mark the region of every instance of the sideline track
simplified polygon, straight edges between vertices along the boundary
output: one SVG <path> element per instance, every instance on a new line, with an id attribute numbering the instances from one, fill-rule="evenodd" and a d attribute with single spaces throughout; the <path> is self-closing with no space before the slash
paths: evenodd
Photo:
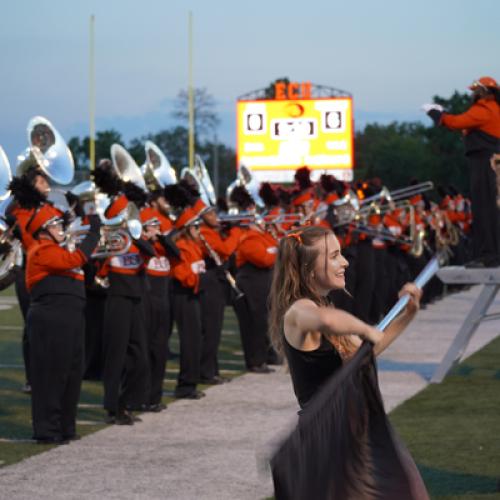
<path id="1" fill-rule="evenodd" d="M 143 422 L 130 427 L 113 426 L 85 437 L 80 441 L 56 448 L 0 470 L 0 497 L 15 500 L 36 498 L 46 500 L 126 499 L 225 500 L 263 499 L 273 494 L 270 478 L 258 471 L 258 463 L 269 448 L 269 442 L 279 437 L 294 421 L 297 408 L 288 375 L 280 370 L 270 375 L 246 374 L 225 385 L 209 388 L 206 398 L 198 401 L 177 401 L 163 413 L 142 415 Z M 448 347 L 482 287 L 474 287 L 467 291 L 451 295 L 421 311 L 409 328 L 379 359 L 379 377 L 387 412 L 424 388 Z M 499 322 L 482 322 L 466 352 L 466 357 L 478 350 L 500 333 Z M 491 307 L 492 311 L 500 310 L 500 298 Z"/>

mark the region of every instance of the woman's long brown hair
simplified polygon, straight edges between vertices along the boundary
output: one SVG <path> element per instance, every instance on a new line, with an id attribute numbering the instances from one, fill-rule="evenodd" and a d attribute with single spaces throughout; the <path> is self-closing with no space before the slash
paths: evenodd
<path id="1" fill-rule="evenodd" d="M 319 254 L 319 249 L 313 245 L 322 238 L 326 241 L 327 236 L 333 233 L 329 229 L 319 226 L 311 226 L 289 234 L 281 239 L 273 273 L 272 284 L 269 299 L 270 306 L 269 327 L 271 342 L 278 353 L 283 356 L 283 317 L 290 306 L 296 301 L 302 298 L 309 298 L 319 305 L 326 305 L 326 299 L 320 296 L 315 289 L 312 273 L 315 262 Z"/>

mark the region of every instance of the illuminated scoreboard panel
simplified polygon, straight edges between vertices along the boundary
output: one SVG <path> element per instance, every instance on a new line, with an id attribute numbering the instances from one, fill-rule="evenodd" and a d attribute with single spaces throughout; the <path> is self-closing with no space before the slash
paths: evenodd
<path id="1" fill-rule="evenodd" d="M 324 172 L 330 173 L 343 180 L 352 180 L 353 157 L 352 100 L 348 98 L 328 98 L 326 99 L 291 100 L 241 101 L 237 102 L 237 148 L 238 164 L 243 164 L 251 169 L 259 181 L 282 182 L 292 182 L 296 169 L 306 165 L 311 169 L 313 179 L 317 179 Z"/>

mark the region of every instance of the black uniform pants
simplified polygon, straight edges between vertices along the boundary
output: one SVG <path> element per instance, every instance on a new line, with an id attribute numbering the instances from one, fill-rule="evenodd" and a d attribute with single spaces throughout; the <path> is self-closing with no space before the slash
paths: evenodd
<path id="1" fill-rule="evenodd" d="M 145 310 L 149 365 L 148 397 L 146 403 L 150 405 L 155 405 L 161 403 L 163 392 L 163 384 L 167 362 L 169 331 L 171 327 L 170 314 L 171 316 L 170 297 L 168 291 L 168 284 L 171 278 L 165 277 L 158 277 L 148 276 L 149 288 L 149 293 L 145 295 Z"/>
<path id="2" fill-rule="evenodd" d="M 148 375 L 146 338 L 144 324 L 144 316 L 143 305 L 140 297 L 130 297 L 115 295 L 108 295 L 105 307 L 103 327 L 103 351 L 104 355 L 103 374 L 104 396 L 104 408 L 111 412 L 118 412 L 127 407 L 139 408 L 146 403 L 146 386 Z"/>
<path id="3" fill-rule="evenodd" d="M 180 367 L 177 385 L 175 392 L 177 396 L 184 396 L 194 392 L 200 379 L 200 368 L 202 337 L 201 312 L 200 297 L 188 289 L 182 287 L 179 283 L 174 281 L 172 292 L 172 310 L 175 323 L 176 323 L 180 342 Z"/>
<path id="4" fill-rule="evenodd" d="M 83 311 L 85 302 L 83 298 L 69 295 L 45 295 L 31 303 L 27 318 L 31 365 L 32 382 L 32 415 L 34 439 L 48 439 L 70 437 L 75 434 L 77 406 L 79 399 L 83 367 L 84 318 Z"/>
<path id="5" fill-rule="evenodd" d="M 15 280 L 15 291 L 24 322 L 22 341 L 22 349 L 25 371 L 25 377 L 27 385 L 31 383 L 30 376 L 29 338 L 28 337 L 26 323 L 27 316 L 30 303 L 30 296 L 26 287 L 25 274 L 25 269 L 20 267 L 16 269 Z"/>
<path id="6" fill-rule="evenodd" d="M 245 360 L 247 368 L 253 368 L 266 363 L 270 347 L 270 343 L 268 335 L 268 309 L 267 302 L 271 284 L 272 270 L 267 268 L 259 268 L 250 264 L 245 264 L 238 272 L 236 278 L 238 286 L 245 296 L 234 302 L 234 308 L 237 316 L 244 353 Z"/>
<path id="7" fill-rule="evenodd" d="M 225 285 L 220 276 L 215 268 L 207 270 L 201 277 L 201 288 L 203 292 L 200 295 L 200 299 L 202 323 L 202 339 L 201 362 L 200 371 L 201 379 L 209 380 L 219 375 L 218 358 L 218 352 L 223 324 L 226 299 L 226 290 Z"/>
<path id="8" fill-rule="evenodd" d="M 375 290 L 375 251 L 370 240 L 363 240 L 358 242 L 357 247 L 356 269 L 355 273 L 356 277 L 354 292 L 353 314 L 357 317 L 366 322 L 370 322 L 370 316 L 372 308 L 372 302 Z"/>
<path id="9" fill-rule="evenodd" d="M 377 323 L 381 318 L 386 308 L 386 304 L 389 302 L 388 297 L 390 286 L 389 287 L 390 277 L 389 268 L 390 264 L 386 248 L 374 247 L 374 268 L 373 272 L 375 276 L 375 287 L 371 303 L 370 322 L 371 324 Z"/>
<path id="10" fill-rule="evenodd" d="M 499 223 L 498 208 L 496 202 L 497 189 L 496 186 L 496 175 L 490 165 L 490 161 L 491 153 L 484 152 L 467 156 L 470 173 L 471 206 L 473 218 L 472 229 L 473 258 L 500 258 L 500 246 Z"/>

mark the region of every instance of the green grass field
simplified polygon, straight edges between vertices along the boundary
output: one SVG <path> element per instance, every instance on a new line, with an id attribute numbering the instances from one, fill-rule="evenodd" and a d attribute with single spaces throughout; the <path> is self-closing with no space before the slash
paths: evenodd
<path id="1" fill-rule="evenodd" d="M 497 484 L 500 479 L 500 338 L 498 338 L 459 366 L 442 384 L 432 385 L 391 413 L 391 420 L 417 462 L 432 498 L 443 500 L 481 500 L 500 499 Z M 31 435 L 29 396 L 21 393 L 20 389 L 24 381 L 20 343 L 22 332 L 22 322 L 18 307 L 0 310 L 0 468 L 47 449 L 29 442 Z M 78 416 L 78 433 L 82 435 L 102 429 L 104 412 L 101 407 L 102 388 L 100 383 L 84 381 Z M 221 368 L 224 376 L 238 376 L 244 368 L 236 321 L 231 309 L 227 308 L 221 350 Z M 176 361 L 169 361 L 165 381 L 165 403 L 170 403 L 178 366 Z M 12 289 L 0 293 L 0 298 L 8 297 L 13 295 Z M 177 340 L 174 334 L 171 348 L 177 352 Z"/>
<path id="2" fill-rule="evenodd" d="M 430 386 L 391 412 L 391 420 L 417 462 L 432 498 L 443 500 L 454 499 L 500 499 L 500 440 L 500 336 L 464 362 L 440 384 Z"/>

